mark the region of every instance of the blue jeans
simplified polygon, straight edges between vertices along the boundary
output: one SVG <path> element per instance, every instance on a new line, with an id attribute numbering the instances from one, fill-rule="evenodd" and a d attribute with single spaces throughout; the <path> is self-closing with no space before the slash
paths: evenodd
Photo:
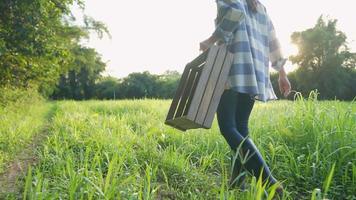
<path id="1" fill-rule="evenodd" d="M 277 182 L 275 178 L 271 174 L 270 170 L 257 148 L 249 137 L 248 123 L 249 117 L 253 108 L 255 100 L 249 94 L 239 93 L 230 89 L 223 92 L 217 111 L 217 118 L 221 134 L 223 135 L 230 147 L 235 153 L 239 147 L 239 152 L 244 159 L 246 157 L 250 159 L 242 161 L 239 156 L 236 158 L 232 173 L 233 179 L 245 170 L 246 170 L 258 179 L 262 171 L 262 179 L 264 183 L 268 181 L 269 185 Z"/>

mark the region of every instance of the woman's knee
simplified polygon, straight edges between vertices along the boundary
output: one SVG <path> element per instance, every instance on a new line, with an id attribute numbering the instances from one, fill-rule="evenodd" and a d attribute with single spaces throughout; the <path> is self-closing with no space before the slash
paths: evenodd
<path id="1" fill-rule="evenodd" d="M 244 137 L 248 137 L 249 131 L 248 127 L 248 123 L 242 123 L 237 125 L 237 129 L 242 136 Z"/>
<path id="2" fill-rule="evenodd" d="M 231 149 L 235 150 L 241 143 L 242 141 L 243 143 L 244 138 L 239 132 L 236 127 L 232 126 L 220 126 L 220 131 L 221 133 L 224 137 L 231 148 Z"/>
<path id="3" fill-rule="evenodd" d="M 234 132 L 238 132 L 237 131 L 236 127 L 227 125 L 228 126 L 221 125 L 223 126 L 219 126 L 221 134 L 226 135 L 232 135 L 236 133 Z"/>

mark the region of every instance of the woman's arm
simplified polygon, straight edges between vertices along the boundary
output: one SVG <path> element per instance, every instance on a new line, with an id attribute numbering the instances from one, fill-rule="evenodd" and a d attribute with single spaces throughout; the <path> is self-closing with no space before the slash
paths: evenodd
<path id="1" fill-rule="evenodd" d="M 291 90 L 291 85 L 287 76 L 287 72 L 286 74 L 285 70 L 283 66 L 279 72 L 279 80 L 278 78 L 279 88 L 280 92 L 285 96 L 283 97 L 286 97 L 290 94 Z"/>
<path id="2" fill-rule="evenodd" d="M 280 92 L 286 97 L 290 94 L 291 90 L 291 85 L 288 79 L 284 66 L 287 60 L 284 57 L 281 50 L 281 46 L 279 41 L 276 35 L 273 23 L 270 19 L 268 19 L 269 43 L 269 57 L 272 64 L 272 68 L 279 72 L 279 78 L 278 80 Z"/>
<path id="3" fill-rule="evenodd" d="M 269 52 L 269 58 L 272 64 L 272 68 L 273 68 L 277 71 L 283 70 L 282 69 L 285 64 L 287 60 L 284 57 L 281 50 L 281 46 L 279 41 L 276 35 L 275 31 L 274 26 L 271 20 L 269 19 L 267 24 L 269 35 L 268 34 Z"/>
<path id="4" fill-rule="evenodd" d="M 239 0 L 216 0 L 217 6 L 217 17 L 215 20 L 215 30 L 212 35 L 207 39 L 200 43 L 200 49 L 204 51 L 216 42 L 221 41 L 219 42 L 228 43 L 233 39 L 233 33 L 237 28 L 240 22 L 244 17 L 243 8 Z"/>

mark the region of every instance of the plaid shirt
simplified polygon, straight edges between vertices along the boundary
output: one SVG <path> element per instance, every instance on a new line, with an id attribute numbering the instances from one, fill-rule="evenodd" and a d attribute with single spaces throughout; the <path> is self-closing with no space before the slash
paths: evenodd
<path id="1" fill-rule="evenodd" d="M 257 14 L 249 10 L 246 0 L 216 0 L 218 10 L 218 14 L 215 20 L 216 29 L 213 34 L 218 38 L 220 42 L 229 43 L 228 48 L 230 52 L 234 54 L 234 60 L 230 70 L 229 76 L 226 85 L 226 89 L 230 88 L 238 92 L 251 94 L 257 99 L 265 102 L 277 98 L 275 94 L 270 80 L 269 67 L 271 62 L 271 67 L 278 71 L 282 68 L 286 61 L 282 54 L 279 41 L 276 37 L 274 27 L 271 20 L 266 11 L 265 7 L 258 1 Z"/>

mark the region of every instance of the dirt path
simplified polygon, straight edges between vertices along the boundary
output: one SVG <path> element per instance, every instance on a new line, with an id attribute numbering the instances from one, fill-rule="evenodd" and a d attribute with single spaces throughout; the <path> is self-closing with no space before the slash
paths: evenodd
<path id="1" fill-rule="evenodd" d="M 46 139 L 49 134 L 50 121 L 56 109 L 56 105 L 52 105 L 46 117 L 47 121 L 42 129 L 38 134 L 34 136 L 31 143 L 24 148 L 14 159 L 13 161 L 9 163 L 4 173 L 0 174 L 0 199 L 5 199 L 10 196 L 16 198 L 16 197 L 20 198 L 22 194 L 20 190 L 19 183 L 18 181 L 25 177 L 27 173 L 30 166 L 34 166 L 38 161 L 36 154 L 37 149 Z"/>

